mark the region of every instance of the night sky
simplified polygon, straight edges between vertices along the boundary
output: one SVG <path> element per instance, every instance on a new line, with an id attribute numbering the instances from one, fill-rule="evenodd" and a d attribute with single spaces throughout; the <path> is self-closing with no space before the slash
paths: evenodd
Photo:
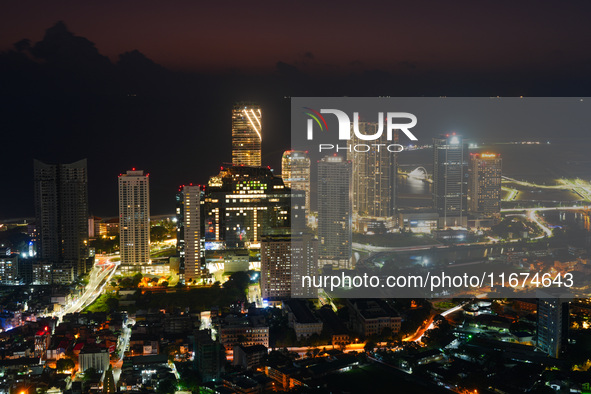
<path id="1" fill-rule="evenodd" d="M 173 213 L 175 191 L 181 183 L 203 183 L 230 159 L 230 110 L 235 100 L 256 100 L 263 105 L 263 162 L 279 170 L 280 153 L 289 146 L 289 96 L 588 96 L 591 89 L 591 2 L 522 1 L 518 3 L 495 1 L 410 1 L 406 2 L 310 1 L 203 2 L 115 1 L 85 2 L 71 1 L 32 1 L 3 3 L 0 13 L 0 138 L 2 149 L 1 159 L 0 218 L 33 216 L 32 159 L 67 162 L 87 157 L 89 161 L 90 212 L 100 216 L 117 215 L 116 175 L 134 166 L 151 172 L 152 214 Z"/>

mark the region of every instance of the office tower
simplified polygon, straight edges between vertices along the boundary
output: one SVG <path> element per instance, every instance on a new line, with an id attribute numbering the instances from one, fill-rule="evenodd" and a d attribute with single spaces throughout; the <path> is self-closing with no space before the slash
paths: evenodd
<path id="1" fill-rule="evenodd" d="M 541 351 L 554 358 L 558 358 L 565 349 L 568 340 L 569 318 L 569 302 L 565 300 L 540 291 L 539 295 L 543 297 L 538 299 L 537 322 L 537 346 Z"/>
<path id="2" fill-rule="evenodd" d="M 373 144 L 385 144 L 379 149 L 373 149 L 367 152 L 362 150 L 357 151 L 354 147 L 359 144 L 365 144 L 366 141 L 360 139 L 356 134 L 352 132 L 352 137 L 349 141 L 349 148 L 346 158 L 352 162 L 352 201 L 353 213 L 362 217 L 387 218 L 392 218 L 395 214 L 397 170 L 396 154 L 389 151 L 384 147 L 393 142 L 387 140 L 387 136 L 384 132 L 381 137 L 373 142 Z M 363 134 L 377 134 L 379 123 L 358 122 L 359 131 Z"/>
<path id="3" fill-rule="evenodd" d="M 293 190 L 305 191 L 305 204 L 306 214 L 310 212 L 310 161 L 307 151 L 300 151 L 288 150 L 290 151 L 285 151 L 282 157 L 282 177 L 285 185 Z"/>
<path id="4" fill-rule="evenodd" d="M 266 300 L 276 300 L 289 298 L 293 296 L 310 297 L 318 296 L 309 288 L 303 288 L 301 282 L 301 276 L 311 276 L 317 274 L 318 264 L 317 247 L 317 241 L 311 234 L 306 233 L 299 235 L 271 235 L 263 236 L 261 244 L 261 288 L 262 298 Z"/>
<path id="5" fill-rule="evenodd" d="M 121 174 L 118 179 L 119 187 L 119 204 L 121 273 L 145 272 L 145 268 L 150 262 L 150 219 L 149 214 L 150 210 L 149 195 L 149 174 L 144 174 L 144 171 L 133 169 L 125 174 Z"/>
<path id="6" fill-rule="evenodd" d="M 469 208 L 470 212 L 500 220 L 501 200 L 501 189 L 502 161 L 500 154 L 490 153 L 484 153 L 480 154 L 470 154 L 470 167 Z"/>
<path id="7" fill-rule="evenodd" d="M 252 103 L 242 102 L 237 104 L 233 107 L 232 114 L 232 165 L 237 166 L 241 165 L 248 166 L 261 166 L 262 121 L 261 109 L 259 105 Z"/>
<path id="8" fill-rule="evenodd" d="M 38 234 L 38 257 L 61 267 L 72 266 L 76 275 L 84 274 L 91 266 L 87 268 L 88 254 L 88 202 L 87 179 L 87 161 L 85 159 L 69 164 L 47 164 L 38 160 L 34 161 L 35 212 Z"/>
<path id="9" fill-rule="evenodd" d="M 195 281 L 200 278 L 201 272 L 201 267 L 200 244 L 201 240 L 200 217 L 200 212 L 201 190 L 200 186 L 188 185 L 190 186 L 183 186 L 181 190 L 182 200 L 182 230 L 183 234 L 182 239 L 183 247 L 184 279 L 186 282 Z"/>
<path id="10" fill-rule="evenodd" d="M 336 268 L 351 268 L 352 244 L 352 212 L 351 189 L 351 175 L 352 167 L 351 163 L 339 156 L 325 156 L 318 164 L 318 208 L 319 266 L 330 265 Z"/>
<path id="11" fill-rule="evenodd" d="M 235 166 L 224 169 L 216 176 L 210 178 L 204 197 L 204 225 L 206 249 L 211 248 L 213 244 L 217 244 L 216 248 L 257 247 L 260 242 L 262 235 L 288 232 L 291 224 L 303 226 L 305 214 L 303 207 L 305 199 L 303 192 L 293 192 L 285 186 L 282 179 L 274 175 L 270 169 L 262 167 L 249 167 Z"/>
<path id="12" fill-rule="evenodd" d="M 434 156 L 433 169 L 433 199 L 434 207 L 439 215 L 439 228 L 454 227 L 467 227 L 467 192 L 468 170 L 468 150 L 467 145 L 461 136 L 454 133 L 439 137 L 433 139 L 433 152 Z"/>

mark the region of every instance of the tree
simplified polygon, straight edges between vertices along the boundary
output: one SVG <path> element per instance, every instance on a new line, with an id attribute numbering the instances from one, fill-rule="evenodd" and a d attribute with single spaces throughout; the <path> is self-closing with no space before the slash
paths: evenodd
<path id="1" fill-rule="evenodd" d="M 110 313 L 116 312 L 119 307 L 119 300 L 115 297 L 111 297 L 106 300 L 106 305 Z"/>
<path id="2" fill-rule="evenodd" d="M 176 386 L 174 381 L 170 379 L 165 379 L 160 381 L 159 381 L 156 392 L 160 394 L 160 393 L 165 394 L 172 393 L 176 391 Z"/>
<path id="3" fill-rule="evenodd" d="M 167 236 L 168 232 L 165 227 L 159 226 L 152 226 L 150 230 L 150 239 L 157 242 L 163 241 Z"/>
<path id="4" fill-rule="evenodd" d="M 75 362 L 70 358 L 65 357 L 67 358 L 62 358 L 56 361 L 56 368 L 58 372 L 63 372 L 75 368 Z"/>
<path id="5" fill-rule="evenodd" d="M 132 287 L 137 287 L 141 281 L 143 277 L 143 275 L 142 274 L 138 272 L 132 278 Z"/>
<path id="6" fill-rule="evenodd" d="M 223 284 L 223 288 L 229 292 L 230 296 L 238 300 L 242 301 L 246 300 L 246 290 L 250 282 L 250 276 L 248 272 L 241 272 L 232 273 L 228 281 Z"/>
<path id="7" fill-rule="evenodd" d="M 84 376 L 83 380 L 85 381 L 89 381 L 94 379 L 98 373 L 96 369 L 92 367 L 88 368 L 84 371 Z"/>
<path id="8" fill-rule="evenodd" d="M 367 341 L 364 346 L 364 351 L 368 353 L 371 353 L 376 347 L 377 346 L 375 342 L 371 341 Z"/>

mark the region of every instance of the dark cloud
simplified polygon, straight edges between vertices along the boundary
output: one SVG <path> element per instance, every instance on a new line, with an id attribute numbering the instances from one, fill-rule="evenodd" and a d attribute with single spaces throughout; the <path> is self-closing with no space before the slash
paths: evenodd
<path id="1" fill-rule="evenodd" d="M 300 70 L 296 66 L 282 61 L 278 61 L 276 64 L 276 69 L 277 71 L 280 75 L 289 77 L 293 76 L 300 75 Z"/>
<path id="2" fill-rule="evenodd" d="M 62 22 L 49 29 L 41 40 L 35 43 L 23 41 L 13 49 L 0 53 L 0 128 L 5 149 L 0 157 L 4 183 L 10 192 L 0 193 L 0 217 L 33 216 L 32 181 L 32 158 L 66 162 L 88 157 L 90 209 L 99 216 L 115 215 L 117 207 L 116 179 L 118 174 L 132 167 L 144 169 L 151 173 L 153 214 L 174 212 L 174 191 L 181 184 L 189 182 L 203 183 L 219 169 L 219 164 L 230 160 L 230 111 L 234 101 L 255 100 L 263 104 L 263 162 L 279 171 L 281 152 L 290 146 L 289 100 L 283 97 L 301 96 L 587 96 L 591 86 L 588 63 L 575 62 L 563 69 L 499 69 L 494 74 L 467 67 L 450 69 L 428 67 L 417 61 L 401 60 L 389 67 L 370 67 L 365 61 L 355 60 L 337 65 L 325 61 L 323 56 L 293 54 L 300 62 L 277 61 L 272 72 L 248 74 L 238 69 L 235 73 L 205 74 L 171 71 L 134 49 L 120 55 L 115 64 L 101 53 L 93 42 L 69 31 Z"/>

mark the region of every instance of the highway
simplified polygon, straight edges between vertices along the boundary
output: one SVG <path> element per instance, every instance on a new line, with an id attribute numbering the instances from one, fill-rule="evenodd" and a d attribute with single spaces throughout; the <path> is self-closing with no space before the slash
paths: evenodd
<path id="1" fill-rule="evenodd" d="M 353 250 L 359 251 L 376 252 L 404 251 L 408 251 L 427 250 L 434 248 L 445 248 L 450 247 L 447 245 L 440 244 L 420 245 L 413 246 L 395 247 L 391 247 L 377 246 L 366 244 L 362 244 L 353 242 L 352 245 Z"/>
<path id="2" fill-rule="evenodd" d="M 579 179 L 574 180 L 564 179 L 559 179 L 560 185 L 541 185 L 525 181 L 521 181 L 504 176 L 502 176 L 504 183 L 513 183 L 521 186 L 540 189 L 553 189 L 564 190 L 569 189 L 578 195 L 586 201 L 591 201 L 591 185 L 589 182 Z M 515 195 L 512 195 L 513 199 L 515 198 Z M 507 187 L 507 189 L 513 189 L 508 187 Z M 508 198 L 507 200 L 512 200 Z"/>
<path id="3" fill-rule="evenodd" d="M 52 315 L 60 320 L 67 314 L 79 312 L 95 301 L 102 292 L 105 286 L 109 281 L 116 270 L 118 263 L 111 261 L 117 256 L 107 256 L 105 257 L 99 256 L 88 277 L 88 282 L 82 295 L 67 305 L 59 311 Z"/>
<path id="4" fill-rule="evenodd" d="M 570 206 L 568 207 L 549 207 L 527 208 L 502 209 L 501 212 L 504 213 L 509 213 L 513 212 L 517 213 L 521 213 L 525 212 L 527 218 L 533 222 L 539 227 L 540 227 L 545 234 L 532 239 L 539 239 L 545 236 L 552 237 L 552 230 L 545 223 L 537 214 L 537 212 L 542 211 L 552 211 L 575 210 L 585 210 L 589 208 L 586 206 Z"/>

